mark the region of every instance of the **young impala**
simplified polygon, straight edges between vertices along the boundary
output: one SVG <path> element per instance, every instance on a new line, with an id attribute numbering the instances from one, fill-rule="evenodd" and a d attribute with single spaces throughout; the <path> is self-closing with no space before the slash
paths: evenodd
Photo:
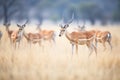
<path id="1" fill-rule="evenodd" d="M 74 45 L 76 45 L 76 53 L 78 53 L 78 45 L 82 45 L 86 44 L 89 49 L 90 49 L 90 52 L 89 57 L 93 51 L 94 49 L 96 53 L 97 56 L 97 51 L 95 45 L 94 47 L 93 42 L 95 38 L 95 36 L 94 31 L 90 31 L 78 32 L 74 31 L 72 32 L 68 32 L 67 29 L 68 28 L 70 23 L 72 23 L 73 19 L 73 18 L 69 21 L 67 21 L 69 22 L 64 25 L 60 24 L 60 28 L 61 27 L 59 35 L 60 37 L 65 33 L 66 38 L 69 40 L 72 45 L 72 55 L 73 53 Z"/>
<path id="2" fill-rule="evenodd" d="M 7 32 L 10 39 L 10 41 L 14 46 L 16 49 L 16 45 L 18 42 L 18 47 L 19 47 L 21 39 L 22 39 L 24 31 L 24 27 L 25 27 L 28 21 L 28 20 L 24 23 L 26 24 L 21 25 L 17 24 L 17 25 L 19 29 L 15 31 L 16 30 L 10 30 L 9 28 L 10 24 L 7 24 L 6 27 Z"/>
<path id="3" fill-rule="evenodd" d="M 98 42 L 103 44 L 104 48 L 104 52 L 106 49 L 106 43 L 105 45 L 106 41 L 109 45 L 111 49 L 112 52 L 112 46 L 111 42 L 112 36 L 110 32 L 108 31 L 96 31 L 95 46 L 96 44 L 96 47 Z"/>

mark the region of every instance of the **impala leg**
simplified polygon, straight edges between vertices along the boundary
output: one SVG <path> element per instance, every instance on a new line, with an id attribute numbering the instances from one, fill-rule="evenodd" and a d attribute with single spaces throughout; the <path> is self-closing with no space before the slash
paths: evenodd
<path id="1" fill-rule="evenodd" d="M 20 40 L 18 43 L 18 49 L 20 46 Z"/>
<path id="2" fill-rule="evenodd" d="M 95 51 L 97 57 L 97 50 L 96 45 L 95 47 L 93 43 L 92 45 Z"/>
<path id="3" fill-rule="evenodd" d="M 88 58 L 92 53 L 93 51 L 93 45 L 89 43 L 90 44 L 87 44 L 88 47 L 90 51 Z"/>
<path id="4" fill-rule="evenodd" d="M 87 46 L 90 52 L 90 50 L 91 50 L 89 45 L 87 43 Z"/>
<path id="5" fill-rule="evenodd" d="M 52 47 L 52 43 L 50 39 L 49 41 L 50 45 L 50 47 Z"/>
<path id="6" fill-rule="evenodd" d="M 31 41 L 28 41 L 29 45 L 30 49 L 31 47 Z"/>
<path id="7" fill-rule="evenodd" d="M 110 41 L 108 41 L 109 46 L 110 44 L 111 52 L 112 50 L 112 45 Z"/>
<path id="8" fill-rule="evenodd" d="M 30 43 L 30 49 L 31 47 L 31 41 Z"/>
<path id="9" fill-rule="evenodd" d="M 56 43 L 54 36 L 53 39 L 52 37 L 53 43 Z"/>
<path id="10" fill-rule="evenodd" d="M 45 50 L 44 49 L 44 45 L 42 45 L 42 49 L 43 53 Z"/>
<path id="11" fill-rule="evenodd" d="M 103 52 L 104 50 L 105 52 L 106 48 L 105 42 L 102 42 L 104 47 L 104 48 Z"/>
<path id="12" fill-rule="evenodd" d="M 90 46 L 90 51 L 91 49 L 89 56 L 92 54 L 93 50 L 93 46 Z"/>
<path id="13" fill-rule="evenodd" d="M 41 46 L 41 41 L 37 42 L 39 43 L 39 46 Z"/>
<path id="14" fill-rule="evenodd" d="M 95 39 L 95 43 L 96 49 L 98 47 L 98 43 L 97 39 Z"/>
<path id="15" fill-rule="evenodd" d="M 72 44 L 72 54 L 73 56 L 74 48 L 74 44 Z"/>
<path id="16" fill-rule="evenodd" d="M 16 50 L 16 40 L 13 40 L 13 46 Z"/>
<path id="17" fill-rule="evenodd" d="M 90 52 L 91 50 L 90 45 L 88 43 L 87 46 L 89 50 Z"/>
<path id="18" fill-rule="evenodd" d="M 38 42 L 40 47 L 42 47 L 42 51 L 44 52 L 44 47 L 45 46 L 41 45 L 41 41 Z"/>
<path id="19" fill-rule="evenodd" d="M 78 45 L 76 45 L 76 53 L 78 56 Z"/>
<path id="20" fill-rule="evenodd" d="M 16 50 L 16 43 L 14 43 L 14 46 Z"/>
<path id="21" fill-rule="evenodd" d="M 0 45 L 1 43 L 1 38 L 0 40 Z"/>
<path id="22" fill-rule="evenodd" d="M 2 36 L 0 36 L 0 43 L 1 45 L 1 40 Z"/>

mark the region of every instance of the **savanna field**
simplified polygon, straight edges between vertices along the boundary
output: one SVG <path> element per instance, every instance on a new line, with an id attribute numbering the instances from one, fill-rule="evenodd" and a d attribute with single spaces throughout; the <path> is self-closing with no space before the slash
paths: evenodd
<path id="1" fill-rule="evenodd" d="M 90 57 L 88 57 L 89 53 L 89 49 L 84 45 L 84 46 L 79 45 L 79 48 L 78 55 L 74 53 L 72 57 L 71 51 L 71 47 L 70 43 L 65 36 L 60 37 L 58 36 L 59 30 L 60 28 L 56 25 L 51 25 L 54 27 L 49 27 L 49 30 L 50 29 L 54 29 L 56 32 L 56 43 L 52 43 L 50 44 L 49 42 L 45 41 L 42 42 L 42 47 L 37 44 L 33 44 L 32 43 L 31 48 L 24 37 L 20 45 L 20 48 L 15 50 L 10 44 L 10 40 L 9 39 L 6 31 L 2 24 L 1 26 L 0 24 L 0 29 L 3 33 L 3 35 L 2 39 L 0 43 L 0 80 L 120 80 L 120 29 L 119 25 L 109 25 L 105 27 L 101 26 L 96 26 L 88 28 L 89 29 L 95 29 L 104 31 L 107 30 L 111 32 L 112 36 L 112 44 L 113 48 L 111 53 L 110 51 L 110 47 L 106 42 L 107 47 L 106 51 L 102 51 L 105 49 L 103 47 L 99 42 L 98 47 L 98 52 L 97 57 L 94 51 Z M 37 32 L 35 28 L 36 27 L 27 27 L 26 25 L 25 30 L 27 32 Z M 14 30 L 18 29 L 15 25 L 11 25 L 9 29 Z M 47 27 L 46 25 L 41 25 Z"/>

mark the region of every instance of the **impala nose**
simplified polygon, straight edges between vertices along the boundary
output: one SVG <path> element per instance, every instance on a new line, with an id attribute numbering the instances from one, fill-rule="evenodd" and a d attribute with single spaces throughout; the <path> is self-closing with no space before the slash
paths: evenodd
<path id="1" fill-rule="evenodd" d="M 59 36 L 60 37 L 61 37 L 60 33 Z"/>

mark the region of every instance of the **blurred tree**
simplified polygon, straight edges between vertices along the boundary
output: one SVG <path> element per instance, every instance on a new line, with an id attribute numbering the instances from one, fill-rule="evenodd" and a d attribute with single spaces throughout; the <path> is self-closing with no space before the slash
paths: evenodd
<path id="1" fill-rule="evenodd" d="M 120 22 L 120 0 L 117 0 L 117 7 L 113 13 L 113 17 L 112 15 L 113 20 L 118 22 L 119 20 Z"/>
<path id="2" fill-rule="evenodd" d="M 21 21 L 27 17 L 28 17 L 32 20 L 37 20 L 41 21 L 42 20 L 47 19 L 55 21 L 59 19 L 61 19 L 61 17 L 63 14 L 63 13 L 65 14 L 64 17 L 66 21 L 70 19 L 73 12 L 75 13 L 74 19 L 77 19 L 78 16 L 88 20 L 93 24 L 95 24 L 96 20 L 102 21 L 101 22 L 102 24 L 106 24 L 107 18 L 111 19 L 111 13 L 114 13 L 114 18 L 116 21 L 118 17 L 119 19 L 119 12 L 120 8 L 118 5 L 118 9 L 115 10 L 116 4 L 120 5 L 120 0 L 0 0 L 0 20 L 3 20 L 5 25 L 10 20 Z M 113 12 L 114 10 L 115 12 Z"/>
<path id="3" fill-rule="evenodd" d="M 92 3 L 84 3 L 80 4 L 79 9 L 80 12 L 83 17 L 89 20 L 90 20 L 91 24 L 94 25 L 97 18 L 98 19 L 102 19 L 103 14 L 102 13 L 101 9 L 98 7 L 100 6 L 98 6 L 94 3 L 90 2 Z"/>
<path id="4" fill-rule="evenodd" d="M 1 14 L 4 21 L 4 24 L 6 27 L 9 21 L 11 16 L 12 16 L 16 13 L 18 9 L 17 8 L 13 6 L 17 1 L 18 0 L 0 0 L 0 7 L 2 7 L 2 11 L 0 11 L 4 14 Z"/>
<path id="5" fill-rule="evenodd" d="M 30 2 L 28 5 L 28 0 L 0 0 L 0 6 L 1 12 L 0 17 L 1 15 L 1 20 L 3 20 L 3 24 L 6 26 L 12 19 L 19 20 L 20 20 L 29 16 L 28 13 L 29 13 L 29 9 L 30 5 L 29 7 Z"/>

